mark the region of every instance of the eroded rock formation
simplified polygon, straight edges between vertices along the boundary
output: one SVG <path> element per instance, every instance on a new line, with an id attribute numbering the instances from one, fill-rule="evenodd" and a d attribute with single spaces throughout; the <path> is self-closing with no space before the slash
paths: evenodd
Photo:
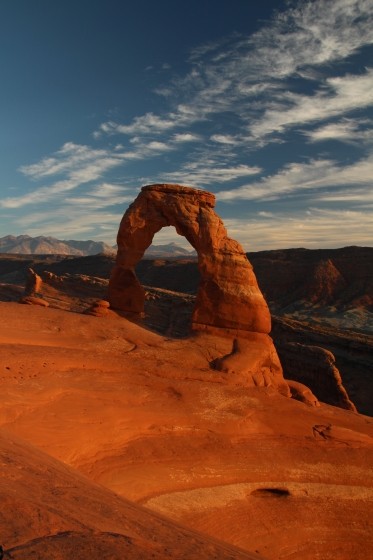
<path id="1" fill-rule="evenodd" d="M 25 296 L 21 298 L 20 297 L 19 303 L 24 304 L 31 305 L 35 305 L 43 307 L 49 307 L 49 303 L 45 300 L 42 298 L 34 296 Z"/>
<path id="2" fill-rule="evenodd" d="M 32 268 L 28 268 L 24 293 L 24 296 L 19 299 L 19 303 L 23 304 L 32 305 L 36 305 L 46 307 L 50 306 L 48 302 L 44 300 L 41 294 L 42 283 L 42 279 Z"/>
<path id="3" fill-rule="evenodd" d="M 316 407 L 321 405 L 320 404 L 317 398 L 307 386 L 297 381 L 291 380 L 286 380 L 290 390 L 292 398 L 293 398 L 310 406 Z"/>
<path id="4" fill-rule="evenodd" d="M 192 318 L 192 330 L 210 334 L 219 334 L 232 339 L 232 349 L 230 353 L 212 361 L 211 367 L 229 375 L 229 383 L 246 386 L 274 387 L 282 394 L 290 397 L 290 391 L 283 377 L 282 370 L 272 339 L 268 335 L 271 329 L 271 320 L 268 306 L 258 286 L 252 267 L 239 243 L 229 238 L 221 218 L 214 212 L 215 198 L 212 193 L 178 185 L 158 184 L 143 187 L 139 195 L 123 216 L 117 237 L 118 251 L 116 262 L 109 282 L 109 299 L 111 307 L 130 313 L 141 314 L 144 309 L 145 291 L 136 277 L 135 267 L 151 243 L 155 233 L 166 226 L 174 226 L 178 234 L 186 238 L 198 254 L 200 281 Z"/>
<path id="5" fill-rule="evenodd" d="M 240 385 L 248 387 L 275 387 L 278 392 L 283 395 L 289 397 L 291 396 L 288 384 L 284 379 L 281 364 L 272 340 L 268 335 L 261 333 L 249 333 L 244 339 L 234 339 L 233 344 L 232 351 L 228 354 L 219 358 L 215 359 L 211 365 L 217 370 L 229 374 L 227 381 L 236 385 Z"/>
<path id="6" fill-rule="evenodd" d="M 35 294 L 39 294 L 41 293 L 42 283 L 42 279 L 32 268 L 28 268 L 27 273 L 25 288 L 25 295 L 28 296 L 34 296 Z"/>
<path id="7" fill-rule="evenodd" d="M 340 373 L 336 366 L 334 355 L 329 351 L 321 347 L 302 344 L 294 342 L 291 342 L 280 345 L 279 352 L 286 376 L 308 386 L 316 396 L 320 400 L 327 403 L 356 412 L 356 407 L 349 397 L 346 390 L 343 385 Z"/>
<path id="8" fill-rule="evenodd" d="M 252 267 L 239 243 L 229 238 L 222 221 L 213 209 L 215 204 L 215 196 L 209 192 L 176 185 L 158 184 L 143 187 L 139 195 L 123 216 L 117 237 L 118 249 L 116 264 L 112 273 L 109 286 L 109 299 L 111 307 L 132 313 L 143 313 L 145 292 L 137 279 L 135 272 L 136 265 L 152 242 L 155 233 L 167 226 L 174 226 L 178 234 L 184 236 L 198 253 L 198 265 L 201 278 L 192 320 L 192 329 L 197 330 L 208 327 L 230 329 L 235 334 L 248 332 L 269 333 L 271 328 L 270 312 L 259 288 Z"/>
<path id="9" fill-rule="evenodd" d="M 99 300 L 92 303 L 91 307 L 85 312 L 89 315 L 97 316 L 98 317 L 102 317 L 108 315 L 110 306 L 109 302 L 108 302 L 104 300 Z"/>

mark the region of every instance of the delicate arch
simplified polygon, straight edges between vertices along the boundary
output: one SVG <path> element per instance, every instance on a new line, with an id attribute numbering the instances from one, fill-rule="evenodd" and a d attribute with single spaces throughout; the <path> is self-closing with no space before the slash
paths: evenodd
<path id="1" fill-rule="evenodd" d="M 251 266 L 240 244 L 228 237 L 223 222 L 213 209 L 215 205 L 215 198 L 212 193 L 178 185 L 157 184 L 143 187 L 139 195 L 123 216 L 117 238 L 118 250 L 116 262 L 109 282 L 109 298 L 111 306 L 126 312 L 137 314 L 143 312 L 145 293 L 135 274 L 135 267 L 159 230 L 167 226 L 174 226 L 178 234 L 186 238 L 198 254 L 198 265 L 201 279 L 192 319 L 192 328 L 197 329 L 211 327 L 262 333 L 269 333 L 271 328 L 270 312 L 259 288 Z"/>

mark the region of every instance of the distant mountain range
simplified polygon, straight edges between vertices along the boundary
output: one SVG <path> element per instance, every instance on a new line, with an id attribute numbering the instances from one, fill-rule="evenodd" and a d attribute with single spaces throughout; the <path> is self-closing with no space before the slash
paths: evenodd
<path id="1" fill-rule="evenodd" d="M 0 239 L 0 252 L 4 253 L 21 254 L 54 254 L 80 256 L 87 256 L 101 253 L 110 254 L 115 254 L 115 249 L 102 242 L 96 242 L 91 240 L 85 241 L 65 240 L 61 240 L 51 237 L 37 236 L 39 237 L 32 237 L 28 235 L 22 235 L 16 236 L 8 235 Z"/>
<path id="2" fill-rule="evenodd" d="M 115 255 L 116 251 L 116 247 L 112 247 L 103 242 L 98 242 L 90 240 L 86 241 L 66 240 L 60 240 L 51 236 L 46 237 L 44 236 L 32 237 L 28 235 L 22 235 L 16 236 L 8 235 L 0 239 L 0 253 L 21 254 L 25 255 L 32 254 L 41 254 L 45 255 L 54 254 L 72 256 L 89 256 L 99 254 Z M 169 258 L 193 256 L 197 253 L 193 251 L 189 251 L 173 243 L 161 245 L 151 245 L 145 253 L 145 257 L 150 258 Z"/>
<path id="3" fill-rule="evenodd" d="M 172 243 L 161 245 L 151 245 L 145 252 L 144 256 L 147 258 L 162 258 L 173 257 L 186 257 L 195 256 L 196 252 L 193 250 L 189 251 L 177 245 L 176 243 L 172 242 Z"/>

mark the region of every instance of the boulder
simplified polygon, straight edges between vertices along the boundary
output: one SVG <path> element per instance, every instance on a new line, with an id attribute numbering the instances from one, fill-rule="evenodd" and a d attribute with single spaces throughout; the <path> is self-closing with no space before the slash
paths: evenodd
<path id="1" fill-rule="evenodd" d="M 99 300 L 95 302 L 91 305 L 91 306 L 86 312 L 87 314 L 100 317 L 108 315 L 109 311 L 110 304 L 108 301 L 104 300 Z"/>

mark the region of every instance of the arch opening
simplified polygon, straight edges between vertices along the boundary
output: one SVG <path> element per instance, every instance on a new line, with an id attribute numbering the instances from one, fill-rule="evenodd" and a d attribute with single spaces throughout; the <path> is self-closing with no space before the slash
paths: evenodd
<path id="1" fill-rule="evenodd" d="M 143 258 L 147 259 L 150 258 L 180 258 L 197 257 L 197 252 L 183 235 L 177 233 L 176 229 L 173 225 L 169 225 L 162 228 L 154 234 L 151 244 L 145 251 Z"/>
<path id="2" fill-rule="evenodd" d="M 145 291 L 144 311 L 143 324 L 164 335 L 176 338 L 188 336 L 190 332 L 195 299 L 200 281 L 197 259 L 197 253 L 184 237 L 178 234 L 174 226 L 165 226 L 154 235 L 152 243 L 145 252 L 143 257 L 137 264 L 135 268 L 136 275 Z"/>

